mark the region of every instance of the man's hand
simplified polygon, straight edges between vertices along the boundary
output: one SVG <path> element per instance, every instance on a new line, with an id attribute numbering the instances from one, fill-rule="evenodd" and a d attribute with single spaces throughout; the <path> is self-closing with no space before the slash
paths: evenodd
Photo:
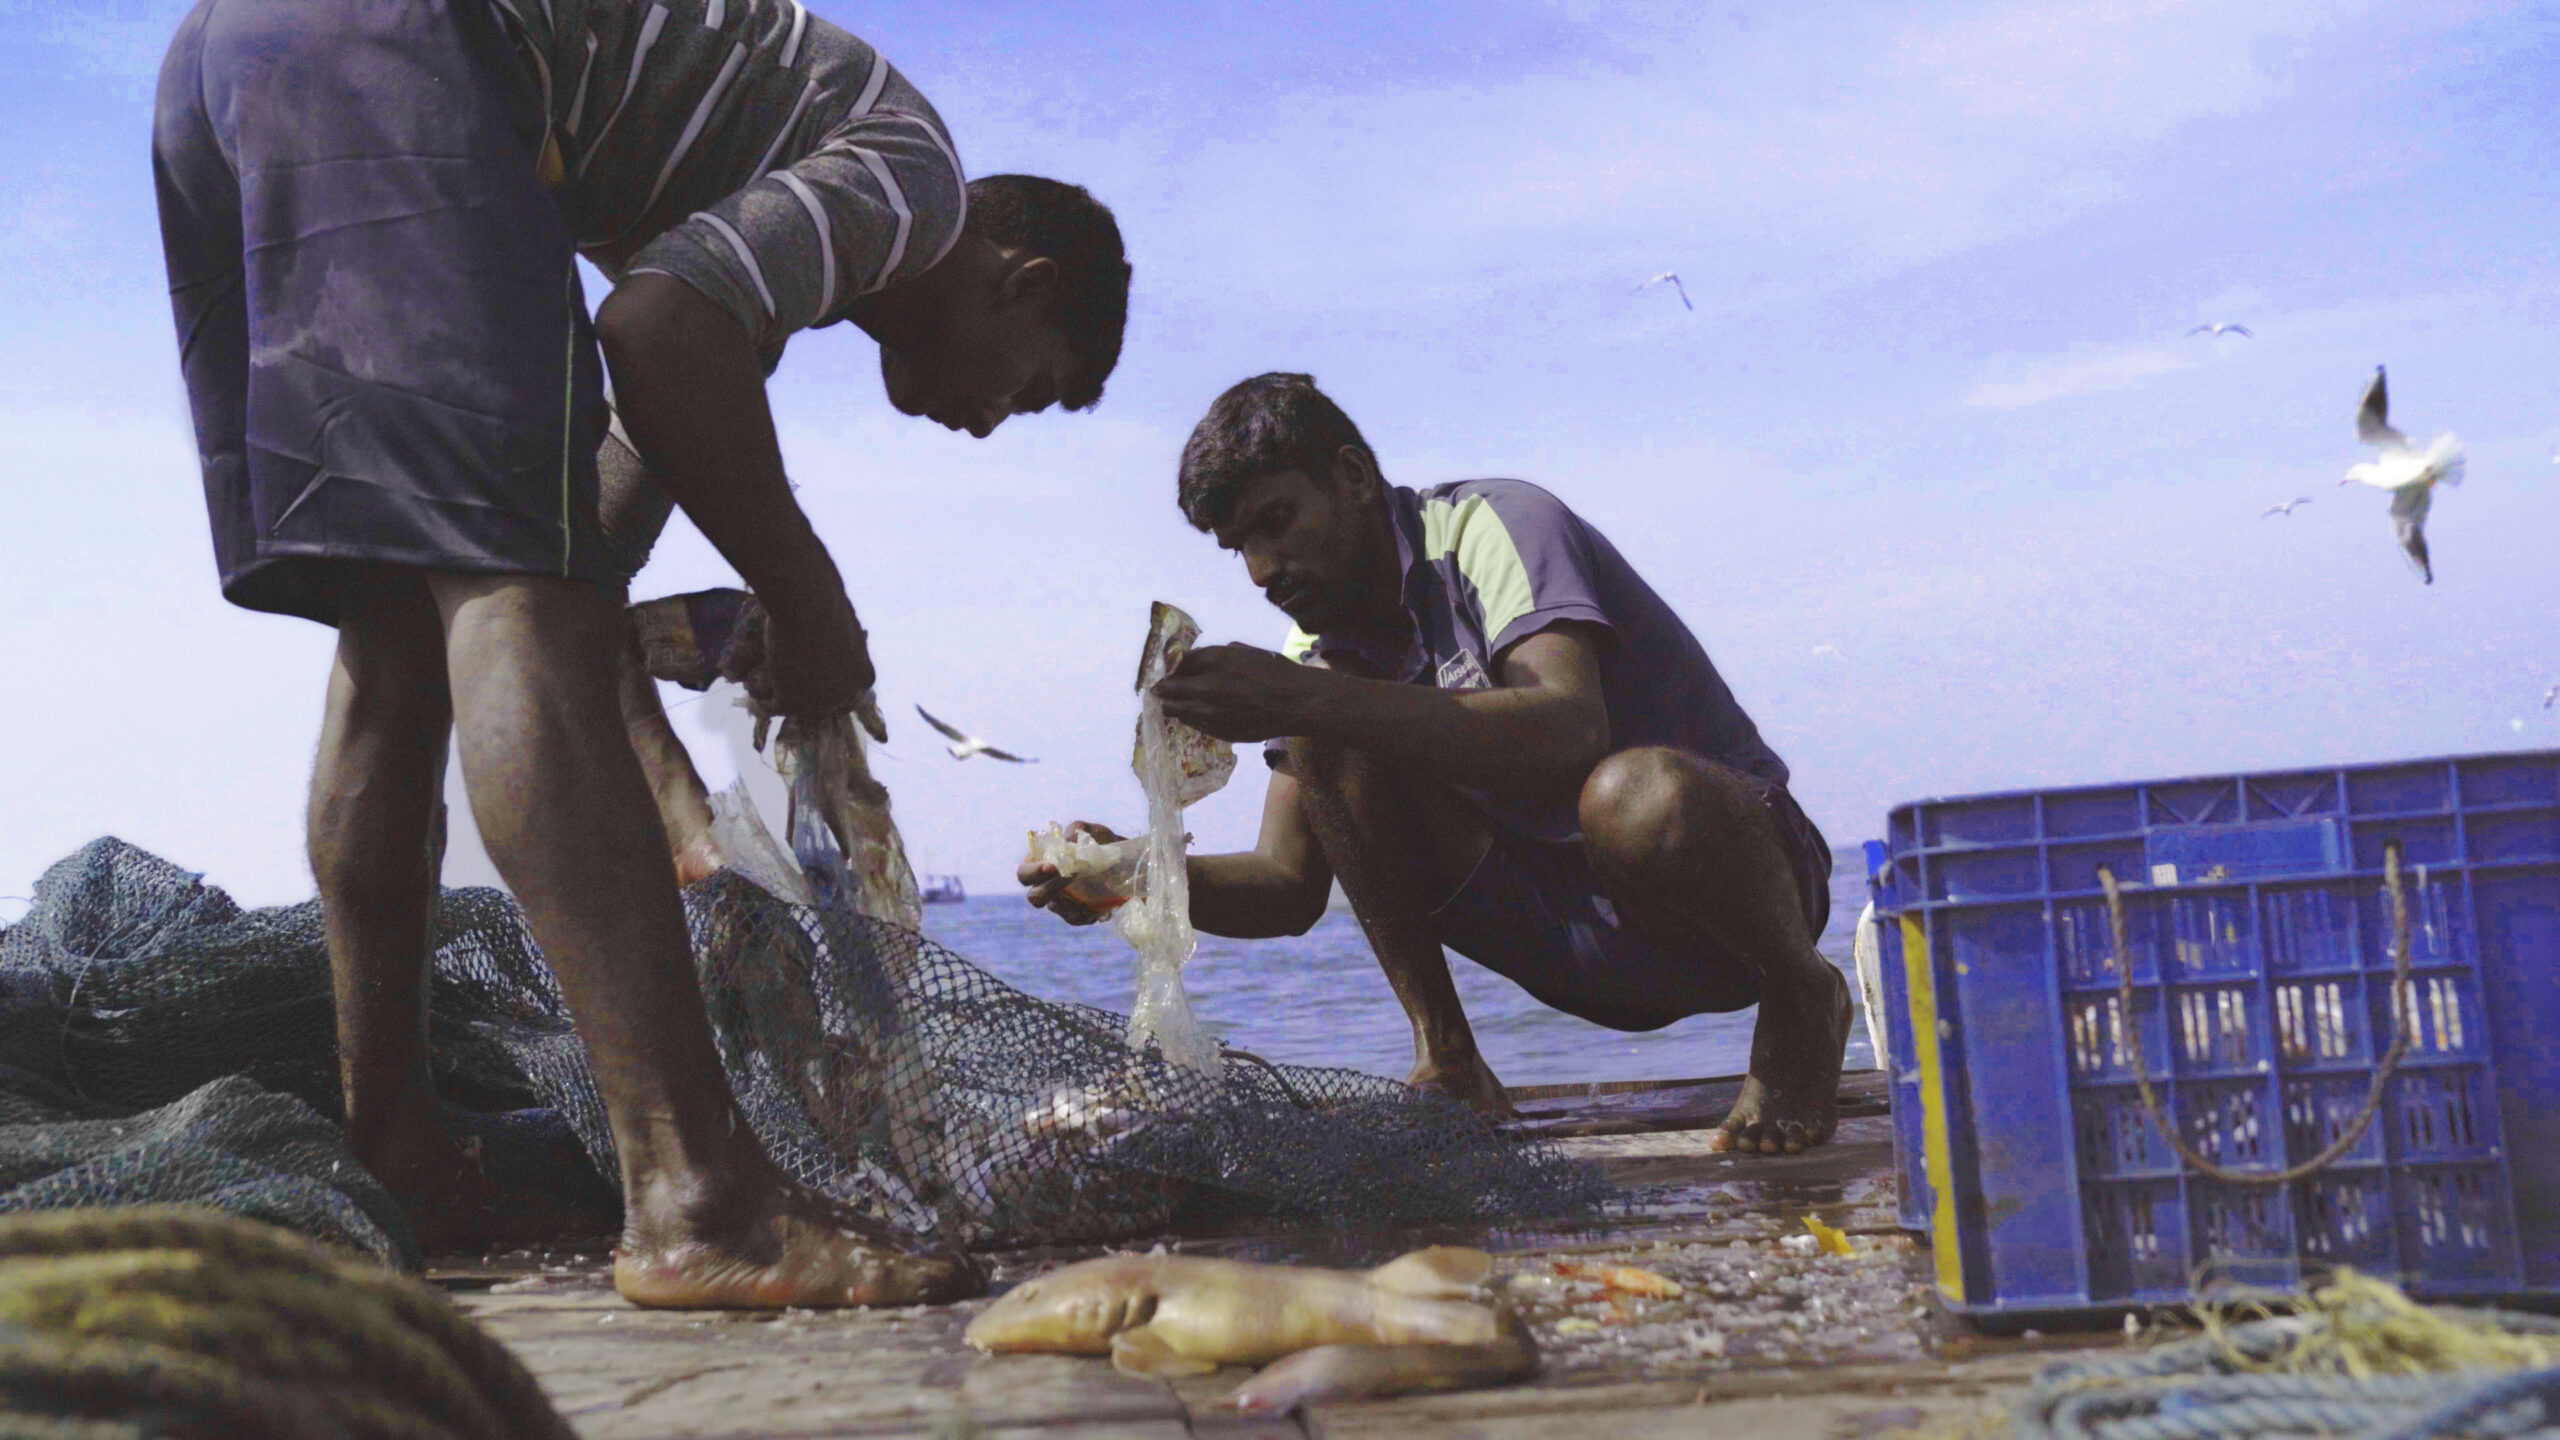
<path id="1" fill-rule="evenodd" d="M 765 610 L 761 626 L 752 627 L 731 657 L 737 680 L 747 689 L 760 716 L 814 718 L 845 714 L 860 707 L 876 678 L 865 635 L 849 602 L 806 610 Z"/>
<path id="2" fill-rule="evenodd" d="M 1027 889 L 1026 899 L 1033 907 L 1047 909 L 1072 926 L 1089 926 L 1105 918 L 1104 913 L 1090 908 L 1066 893 L 1071 881 L 1059 875 L 1056 868 L 1046 863 L 1027 860 L 1017 868 L 1017 881 Z M 1115 843 L 1123 838 L 1104 826 L 1080 821 L 1069 825 L 1064 832 L 1071 838 L 1088 837 L 1101 844 Z"/>
<path id="3" fill-rule="evenodd" d="M 1153 688 L 1167 715 L 1214 737 L 1232 742 L 1250 742 L 1309 732 L 1308 720 L 1331 675 L 1326 671 L 1298 664 L 1274 653 L 1238 643 L 1192 649 L 1178 668 Z"/>

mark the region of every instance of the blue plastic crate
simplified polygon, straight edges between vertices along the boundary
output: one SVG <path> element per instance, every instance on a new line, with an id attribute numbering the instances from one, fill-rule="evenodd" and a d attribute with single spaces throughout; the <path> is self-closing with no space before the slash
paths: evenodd
<path id="1" fill-rule="evenodd" d="M 1923 800 L 1892 811 L 1887 841 L 1869 848 L 1888 1015 L 1903 1224 L 1932 1236 L 1940 1295 L 1951 1308 L 1979 1316 L 2110 1309 L 2186 1300 L 2197 1277 L 2288 1287 L 2309 1271 L 2349 1264 L 2430 1296 L 2560 1294 L 2560 751 Z M 2279 1187 L 2215 1182 L 2185 1167 L 2141 1102 L 2134 1080 L 2128 1024 L 2169 1122 L 2219 1167 L 2275 1173 L 2317 1153 L 2352 1124 L 2394 1031 L 2389 899 L 2382 880 L 2384 846 L 2399 842 L 2411 925 L 2410 1044 L 2376 1117 L 2354 1149 L 2319 1174 Z M 2124 882 L 2134 1013 L 2124 1014 L 2099 868 Z"/>

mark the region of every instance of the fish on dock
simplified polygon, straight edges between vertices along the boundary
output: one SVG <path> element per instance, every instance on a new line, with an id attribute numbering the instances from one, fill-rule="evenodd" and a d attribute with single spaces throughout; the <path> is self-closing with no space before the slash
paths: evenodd
<path id="1" fill-rule="evenodd" d="M 1515 1316 L 1469 1300 L 1492 1268 L 1483 1251 L 1433 1246 L 1362 1273 L 1163 1254 L 1113 1256 L 1070 1265 L 1010 1290 L 968 1326 L 963 1339 L 982 1351 L 1108 1355 L 1123 1373 L 1153 1376 L 1199 1375 L 1228 1364 L 1269 1365 L 1227 1397 L 1241 1409 L 1283 1408 L 1320 1401 L 1500 1384 L 1536 1368 L 1535 1345 Z"/>

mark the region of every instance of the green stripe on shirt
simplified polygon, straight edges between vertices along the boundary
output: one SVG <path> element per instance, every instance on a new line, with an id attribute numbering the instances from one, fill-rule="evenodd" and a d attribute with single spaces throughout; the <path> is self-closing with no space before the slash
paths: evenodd
<path id="1" fill-rule="evenodd" d="M 1473 494 L 1453 504 L 1445 499 L 1431 498 L 1422 507 L 1425 557 L 1454 556 L 1458 572 L 1476 592 L 1486 644 L 1498 645 L 1507 628 L 1536 608 L 1530 574 L 1505 524 L 1486 497 Z"/>

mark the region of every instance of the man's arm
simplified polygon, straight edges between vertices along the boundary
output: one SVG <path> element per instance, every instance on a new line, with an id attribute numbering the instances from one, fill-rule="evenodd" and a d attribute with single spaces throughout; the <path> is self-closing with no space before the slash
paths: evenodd
<path id="1" fill-rule="evenodd" d="M 621 416 L 652 475 L 763 602 L 769 616 L 769 659 L 774 713 L 824 714 L 848 712 L 874 679 L 866 645 L 836 567 L 790 492 L 768 406 L 761 366 L 747 331 L 721 307 L 671 275 L 640 272 L 617 286 L 599 309 L 596 324 Z"/>
<path id="2" fill-rule="evenodd" d="M 1298 783 L 1285 773 L 1273 772 L 1267 791 L 1260 835 L 1255 850 L 1221 855 L 1195 855 L 1188 858 L 1191 917 L 1197 931 L 1229 938 L 1250 939 L 1303 934 L 1322 917 L 1330 897 L 1333 876 L 1304 816 Z M 1071 925 L 1090 925 L 1104 917 L 1066 894 L 1066 882 L 1047 864 L 1027 861 L 1016 872 L 1032 906 L 1049 909 Z M 1082 821 L 1072 828 L 1106 843 L 1122 838 L 1103 827 Z"/>
<path id="3" fill-rule="evenodd" d="M 1407 762 L 1443 780 L 1503 793 L 1546 795 L 1577 787 L 1610 749 L 1609 721 L 1599 682 L 1597 626 L 1565 621 L 1513 643 L 1498 659 L 1499 685 L 1487 690 L 1457 691 L 1367 679 L 1296 663 L 1251 647 L 1232 645 L 1194 649 L 1179 670 L 1155 687 L 1167 714 L 1221 738 L 1239 742 L 1302 734 Z"/>
<path id="4" fill-rule="evenodd" d="M 1322 918 L 1331 894 L 1333 876 L 1303 812 L 1301 787 L 1291 775 L 1277 770 L 1270 774 L 1257 848 L 1247 852 L 1190 857 L 1189 872 L 1192 922 L 1200 932 L 1229 938 L 1254 939 L 1304 934 Z"/>

